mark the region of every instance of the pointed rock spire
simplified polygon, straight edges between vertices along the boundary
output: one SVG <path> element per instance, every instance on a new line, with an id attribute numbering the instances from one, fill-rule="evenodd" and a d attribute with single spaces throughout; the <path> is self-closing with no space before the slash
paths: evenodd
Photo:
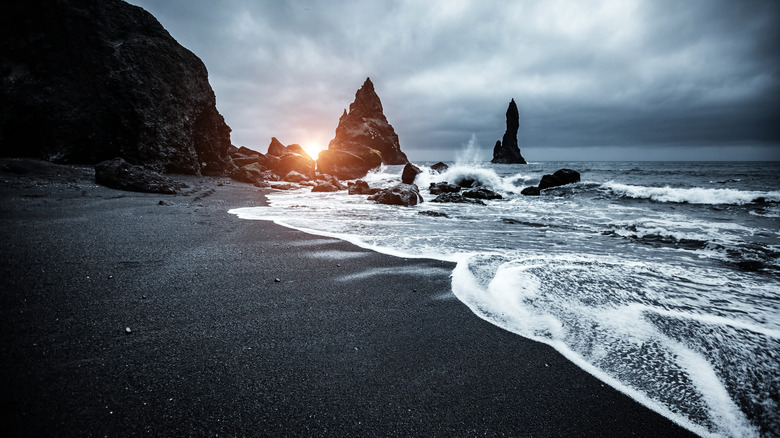
<path id="1" fill-rule="evenodd" d="M 397 135 L 383 113 L 382 104 L 374 89 L 373 83 L 368 77 L 356 93 L 355 100 L 349 105 L 349 113 L 345 112 L 340 118 L 335 137 L 329 144 L 328 150 L 346 152 L 361 158 L 375 167 L 377 155 L 381 155 L 381 163 L 388 164 L 407 164 L 408 160 L 405 154 L 401 151 Z M 327 167 L 328 158 L 321 164 Z"/>
<path id="2" fill-rule="evenodd" d="M 519 112 L 514 99 L 512 99 L 506 113 L 506 123 L 507 127 L 502 140 L 497 142 L 494 148 L 492 163 L 511 164 L 526 164 L 525 160 L 522 156 L 518 144 L 517 135 L 519 127 Z"/>

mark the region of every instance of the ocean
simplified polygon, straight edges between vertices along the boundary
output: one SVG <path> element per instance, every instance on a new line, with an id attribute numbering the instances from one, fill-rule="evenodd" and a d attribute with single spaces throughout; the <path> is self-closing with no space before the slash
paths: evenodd
<path id="1" fill-rule="evenodd" d="M 452 275 L 452 293 L 478 316 L 517 335 L 548 344 L 586 371 L 652 409 L 699 434 L 717 436 L 780 436 L 780 162 L 537 162 L 524 165 L 496 165 L 465 160 L 453 163 L 444 174 L 435 173 L 423 162 L 416 182 L 426 202 L 413 207 L 377 205 L 362 196 L 345 193 L 311 193 L 309 188 L 268 194 L 269 206 L 230 210 L 241 218 L 267 220 L 312 234 L 335 237 L 390 255 L 451 260 L 457 263 Z M 485 201 L 487 205 L 432 203 L 427 188 L 431 182 L 455 182 L 468 177 L 504 196 L 501 200 Z M 574 169 L 582 175 L 579 183 L 546 190 L 538 198 L 519 195 L 523 188 L 538 183 L 542 175 L 563 168 Z M 402 166 L 385 166 L 364 177 L 371 187 L 388 187 L 399 182 Z"/>

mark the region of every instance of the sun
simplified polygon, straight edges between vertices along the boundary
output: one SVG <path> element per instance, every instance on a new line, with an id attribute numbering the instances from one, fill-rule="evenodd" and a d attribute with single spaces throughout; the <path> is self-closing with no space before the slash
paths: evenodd
<path id="1" fill-rule="evenodd" d="M 310 142 L 302 145 L 302 147 L 307 153 L 311 157 L 315 160 L 318 158 L 318 153 L 325 148 L 320 145 L 321 144 Z"/>

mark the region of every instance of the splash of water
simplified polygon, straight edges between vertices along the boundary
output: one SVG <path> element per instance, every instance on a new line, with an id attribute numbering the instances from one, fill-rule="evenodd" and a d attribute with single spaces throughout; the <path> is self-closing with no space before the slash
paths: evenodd
<path id="1" fill-rule="evenodd" d="M 475 165 L 485 161 L 482 155 L 482 151 L 475 134 L 472 134 L 467 144 L 463 144 L 461 150 L 456 155 L 456 165 L 466 166 L 469 165 Z"/>

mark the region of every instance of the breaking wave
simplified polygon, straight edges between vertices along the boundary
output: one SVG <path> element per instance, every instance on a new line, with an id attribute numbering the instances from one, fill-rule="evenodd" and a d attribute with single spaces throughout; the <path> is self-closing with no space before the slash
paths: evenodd
<path id="1" fill-rule="evenodd" d="M 770 202 L 775 203 L 780 202 L 780 191 L 770 191 L 766 192 L 754 191 L 744 191 L 726 188 L 722 189 L 716 189 L 696 187 L 689 188 L 653 187 L 630 185 L 610 181 L 601 185 L 601 187 L 619 196 L 640 199 L 647 199 L 658 202 L 701 204 L 717 205 L 722 204 L 742 205 L 754 202 Z"/>

